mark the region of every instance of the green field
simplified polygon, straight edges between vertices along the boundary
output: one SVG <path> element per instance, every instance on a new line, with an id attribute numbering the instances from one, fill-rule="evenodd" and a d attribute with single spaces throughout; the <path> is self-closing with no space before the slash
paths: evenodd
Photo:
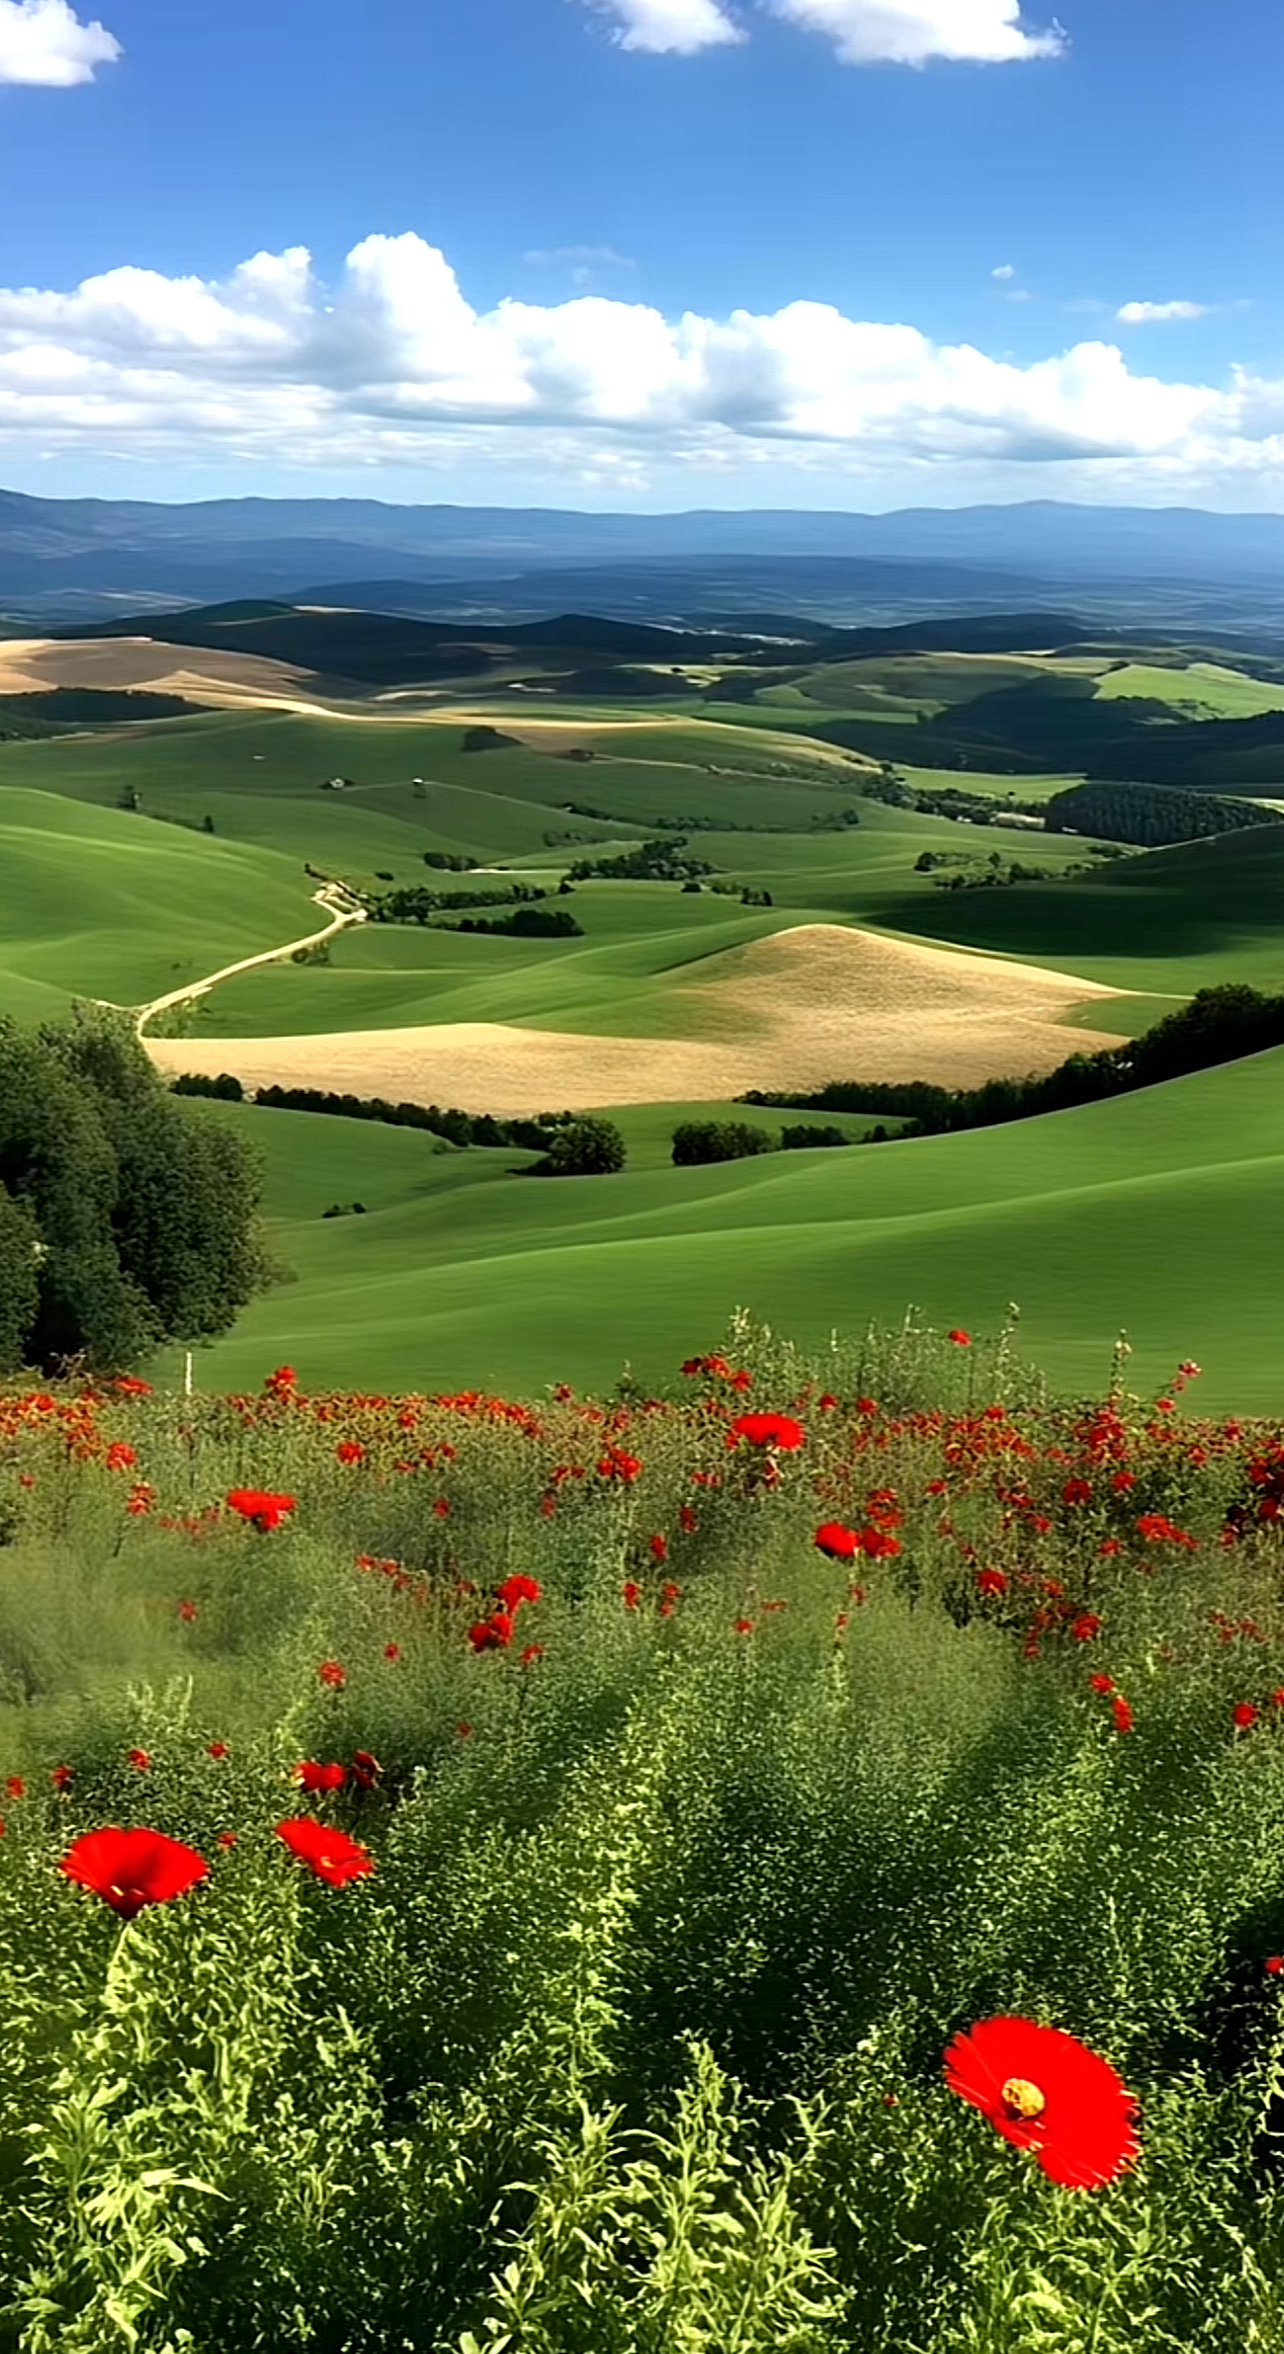
<path id="1" fill-rule="evenodd" d="M 520 1178 L 521 1154 L 438 1152 L 418 1133 L 243 1107 L 201 1107 L 249 1131 L 266 1155 L 275 1247 L 294 1278 L 245 1311 L 233 1335 L 198 1356 L 202 1387 L 255 1385 L 283 1358 L 310 1384 L 416 1389 L 479 1384 L 532 1393 L 554 1380 L 609 1385 L 628 1358 L 644 1380 L 658 1380 L 686 1355 L 717 1345 L 728 1315 L 742 1304 L 810 1344 L 871 1319 L 895 1325 L 913 1304 L 935 1325 L 994 1328 L 1012 1299 L 1023 1309 L 1022 1344 L 1066 1388 L 1099 1390 L 1121 1324 L 1137 1344 L 1132 1377 L 1143 1390 L 1191 1355 L 1206 1369 L 1202 1398 L 1212 1409 L 1279 1414 L 1281 1394 L 1277 1301 L 1284 1283 L 1284 1049 L 1108 1104 L 943 1139 L 777 1156 L 691 1171 L 640 1162 L 617 1177 L 544 1182 Z M 360 1200 L 369 1215 L 324 1220 L 327 1206 Z"/>
<path id="2" fill-rule="evenodd" d="M 1225 719 L 1250 718 L 1261 713 L 1284 709 L 1284 688 L 1210 662 L 1196 662 L 1179 669 L 1133 663 L 1104 677 L 1097 690 L 1097 701 L 1110 701 L 1138 697 L 1172 703 L 1186 716 Z"/>

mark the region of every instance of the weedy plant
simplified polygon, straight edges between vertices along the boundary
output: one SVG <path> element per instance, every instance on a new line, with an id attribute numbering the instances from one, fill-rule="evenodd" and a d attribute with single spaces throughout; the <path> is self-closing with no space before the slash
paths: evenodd
<path id="1" fill-rule="evenodd" d="M 0 1400 L 0 2340 L 4 2354 L 397 2354 L 1240 2354 L 1284 2345 L 1284 1430 L 1191 1416 L 1189 1363 L 1157 1402 L 1128 1396 L 1120 1353 L 1100 1401 L 1051 1400 L 1014 1341 L 929 1332 L 914 1318 L 811 1360 L 746 1317 L 655 1397 L 626 1382 L 615 1399 L 307 1396 L 286 1366 L 253 1398 L 158 1397 L 139 1381 L 10 1393 Z"/>

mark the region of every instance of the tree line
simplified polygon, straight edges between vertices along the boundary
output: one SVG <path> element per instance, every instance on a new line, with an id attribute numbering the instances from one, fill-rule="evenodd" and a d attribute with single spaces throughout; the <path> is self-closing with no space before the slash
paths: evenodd
<path id="1" fill-rule="evenodd" d="M 1079 785 L 1052 796 L 1045 806 L 1047 832 L 1092 835 L 1149 849 L 1284 822 L 1279 812 L 1254 802 L 1156 784 L 1099 782 Z"/>
<path id="2" fill-rule="evenodd" d="M 1225 984 L 1198 991 L 1190 1001 L 1137 1038 L 1098 1052 L 1074 1054 L 1048 1074 L 996 1079 L 975 1088 L 954 1090 L 924 1082 L 878 1083 L 860 1080 L 836 1081 L 813 1091 L 749 1091 L 736 1100 L 748 1104 L 815 1110 L 870 1112 L 903 1120 L 902 1136 L 920 1136 L 995 1125 L 1114 1097 L 1284 1044 L 1284 994 L 1268 995 L 1245 984 Z M 863 1142 L 887 1141 L 886 1132 L 878 1127 Z"/>

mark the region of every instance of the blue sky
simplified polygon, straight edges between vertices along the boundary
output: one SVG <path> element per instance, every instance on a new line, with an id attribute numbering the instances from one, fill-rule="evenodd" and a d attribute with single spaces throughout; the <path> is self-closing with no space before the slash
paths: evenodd
<path id="1" fill-rule="evenodd" d="M 97 0 L 0 0 L 0 482 L 51 495 L 197 496 L 289 492 L 579 506 L 889 506 L 1043 497 L 1284 509 L 1284 142 L 1278 136 L 1284 17 L 1272 0 L 1067 0 L 955 0 L 361 0 Z"/>

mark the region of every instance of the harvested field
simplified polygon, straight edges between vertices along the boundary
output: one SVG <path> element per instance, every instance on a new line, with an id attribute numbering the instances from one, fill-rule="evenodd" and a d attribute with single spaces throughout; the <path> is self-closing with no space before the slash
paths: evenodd
<path id="1" fill-rule="evenodd" d="M 69 688 L 173 694 L 218 707 L 299 705 L 310 710 L 323 690 L 322 682 L 309 671 L 263 656 L 163 644 L 144 636 L 96 640 L 0 640 L 0 696 Z"/>
<path id="2" fill-rule="evenodd" d="M 508 1115 L 632 1102 L 723 1099 L 751 1087 L 818 1086 L 837 1078 L 971 1085 L 993 1077 L 1051 1069 L 1073 1052 L 1117 1045 L 1117 1037 L 1063 1025 L 1075 1007 L 1123 994 L 1062 973 L 817 923 L 801 926 L 704 961 L 673 993 L 689 1012 L 691 1036 L 641 1039 L 586 1035 L 499 1024 L 460 1024 L 268 1039 L 146 1040 L 154 1060 L 167 1072 L 235 1073 L 247 1085 L 309 1086 Z"/>

